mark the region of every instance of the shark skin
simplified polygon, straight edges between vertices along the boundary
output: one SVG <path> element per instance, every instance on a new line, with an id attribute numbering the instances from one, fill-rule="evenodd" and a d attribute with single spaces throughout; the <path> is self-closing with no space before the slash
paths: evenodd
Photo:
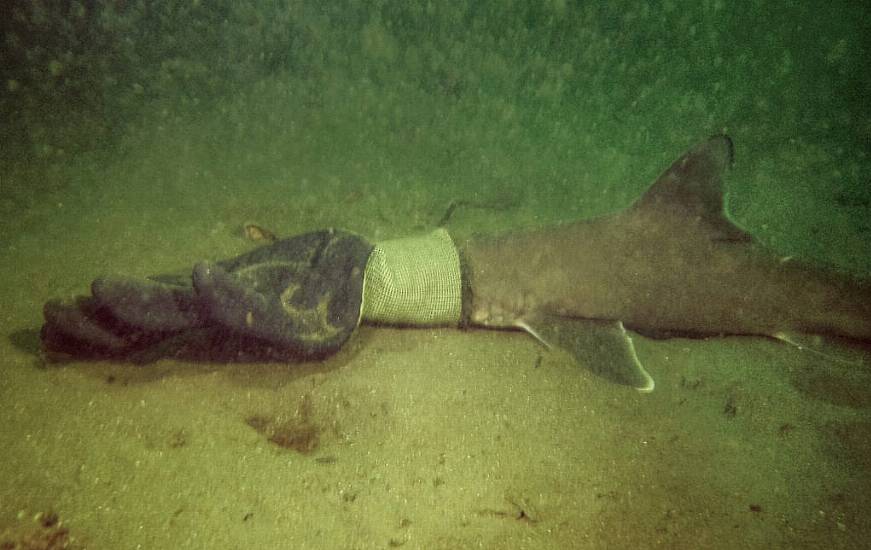
<path id="1" fill-rule="evenodd" d="M 753 335 L 777 338 L 793 344 L 806 341 L 804 334 L 871 343 L 871 280 L 854 278 L 817 265 L 780 257 L 761 246 L 727 217 L 722 180 L 733 160 L 733 146 L 729 136 L 717 135 L 691 149 L 671 165 L 631 207 L 609 215 L 529 232 L 486 238 L 472 238 L 460 245 L 471 289 L 470 322 L 481 327 L 524 329 L 547 345 L 560 346 L 604 377 L 649 392 L 655 385 L 637 357 L 628 329 L 646 335 L 703 337 L 727 335 Z"/>

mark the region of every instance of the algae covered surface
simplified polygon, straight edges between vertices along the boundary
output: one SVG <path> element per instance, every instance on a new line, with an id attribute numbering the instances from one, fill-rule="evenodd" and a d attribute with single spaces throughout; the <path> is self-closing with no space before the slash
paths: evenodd
<path id="1" fill-rule="evenodd" d="M 431 231 L 455 202 L 448 229 L 457 236 L 530 228 L 611 212 L 629 205 L 680 153 L 709 135 L 726 131 L 736 142 L 736 163 L 727 181 L 731 214 L 761 242 L 783 254 L 810 258 L 863 277 L 871 272 L 871 132 L 866 9 L 851 1 L 804 7 L 782 2 L 489 2 L 225 2 L 10 2 L 10 17 L 4 19 L 0 193 L 0 270 L 3 336 L 0 343 L 0 543 L 5 548 L 829 548 L 863 548 L 871 535 L 871 373 L 867 363 L 846 366 L 763 338 L 637 340 L 638 353 L 658 384 L 649 396 L 611 385 L 520 332 L 362 327 L 338 355 L 308 363 L 214 363 L 164 359 L 144 366 L 111 361 L 51 363 L 38 350 L 43 302 L 87 292 L 90 280 L 106 272 L 141 276 L 186 270 L 198 260 L 231 257 L 257 245 L 242 238 L 242 226 L 253 222 L 281 236 L 333 226 L 351 229 L 375 241 Z"/>

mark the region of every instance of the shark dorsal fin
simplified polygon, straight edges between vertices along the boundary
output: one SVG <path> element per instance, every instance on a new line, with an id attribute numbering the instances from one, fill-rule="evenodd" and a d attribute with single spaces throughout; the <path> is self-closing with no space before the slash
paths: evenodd
<path id="1" fill-rule="evenodd" d="M 652 213 L 656 216 L 670 216 L 690 221 L 695 225 L 703 225 L 710 232 L 713 239 L 727 241 L 749 241 L 753 238 L 733 222 L 726 211 L 723 175 L 733 162 L 734 149 L 731 139 L 725 135 L 716 135 L 687 152 L 670 166 L 632 207 L 635 212 Z"/>

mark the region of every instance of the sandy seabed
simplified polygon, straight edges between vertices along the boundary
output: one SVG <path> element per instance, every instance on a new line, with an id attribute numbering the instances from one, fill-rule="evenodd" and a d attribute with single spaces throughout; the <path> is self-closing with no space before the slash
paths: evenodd
<path id="1" fill-rule="evenodd" d="M 4 338 L 0 339 L 0 542 L 12 548 L 653 548 L 863 548 L 871 536 L 871 399 L 868 368 L 848 367 L 761 337 L 655 341 L 637 337 L 638 352 L 658 384 L 650 396 L 606 383 L 559 351 L 549 352 L 523 333 L 449 329 L 407 330 L 363 326 L 340 354 L 321 362 L 301 364 L 214 364 L 163 360 L 144 366 L 107 362 L 47 363 L 38 352 L 42 302 L 50 298 L 86 292 L 89 280 L 106 271 L 140 276 L 185 268 L 200 259 L 228 257 L 250 248 L 238 228 L 253 220 L 283 235 L 336 224 L 378 239 L 431 229 L 451 199 L 470 197 L 512 207 L 457 212 L 457 232 L 498 230 L 587 214 L 572 207 L 553 215 L 552 205 L 591 196 L 593 212 L 622 207 L 701 134 L 667 142 L 665 153 L 652 143 L 630 160 L 609 148 L 585 150 L 583 158 L 608 155 L 608 173 L 557 168 L 580 177 L 574 196 L 512 180 L 510 174 L 561 179 L 534 163 L 553 148 L 548 143 L 508 152 L 486 142 L 486 123 L 476 121 L 441 132 L 462 132 L 457 145 L 477 143 L 478 150 L 443 166 L 451 178 L 433 182 L 447 154 L 431 126 L 392 135 L 387 127 L 363 127 L 340 111 L 330 125 L 316 116 L 290 112 L 217 145 L 210 143 L 220 118 L 187 124 L 167 122 L 145 127 L 111 154 L 71 159 L 55 176 L 58 186 L 47 189 L 24 172 L 5 179 L 31 199 L 23 209 L 8 208 L 0 264 Z M 846 258 L 867 245 L 861 234 L 849 234 L 820 208 L 788 219 L 798 234 L 815 224 L 827 224 Z M 763 204 L 780 204 L 784 186 L 755 191 Z M 609 183 L 629 186 L 602 204 Z M 593 180 L 602 180 L 601 194 L 583 190 Z"/>

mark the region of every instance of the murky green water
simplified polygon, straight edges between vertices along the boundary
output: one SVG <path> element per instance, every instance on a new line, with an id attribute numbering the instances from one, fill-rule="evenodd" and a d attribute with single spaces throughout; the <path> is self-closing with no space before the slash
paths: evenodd
<path id="1" fill-rule="evenodd" d="M 860 274 L 871 271 L 869 144 L 868 13 L 855 2 L 800 7 L 784 2 L 529 2 L 344 2 L 11 2 L 11 16 L 3 18 L 0 177 L 0 274 L 5 338 L 0 341 L 0 541 L 17 547 L 122 548 L 365 548 L 862 547 L 869 536 L 869 370 L 840 366 L 771 342 L 754 339 L 639 341 L 639 351 L 658 383 L 655 393 L 643 397 L 603 383 L 558 353 L 547 353 L 521 333 L 363 328 L 337 357 L 313 364 L 207 364 L 165 360 L 143 367 L 120 363 L 45 364 L 37 351 L 43 301 L 86 291 L 90 280 L 106 271 L 140 276 L 186 268 L 200 259 L 229 257 L 251 248 L 239 229 L 251 220 L 284 236 L 329 226 L 346 227 L 376 240 L 431 230 L 454 199 L 494 206 L 456 211 L 450 228 L 457 236 L 525 228 L 601 214 L 627 206 L 680 153 L 710 134 L 726 131 L 736 140 L 737 160 L 728 182 L 733 215 L 761 241 L 786 254 L 808 256 Z M 294 448 L 274 444 L 301 432 L 308 439 Z"/>

